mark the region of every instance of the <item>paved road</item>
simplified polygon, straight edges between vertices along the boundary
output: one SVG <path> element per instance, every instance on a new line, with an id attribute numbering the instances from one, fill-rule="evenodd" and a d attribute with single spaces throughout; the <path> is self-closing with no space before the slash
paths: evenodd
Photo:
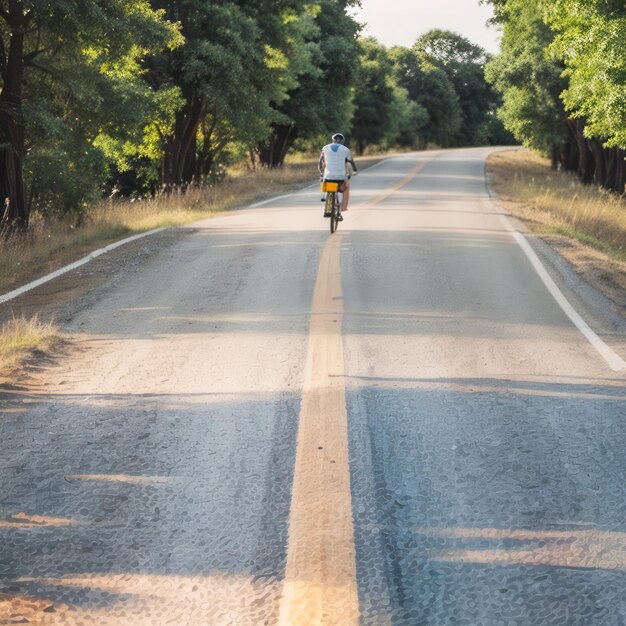
<path id="1" fill-rule="evenodd" d="M 353 206 L 337 235 L 329 236 L 315 189 L 204 222 L 88 298 L 66 329 L 82 338 L 76 351 L 40 376 L 40 389 L 7 400 L 0 416 L 0 623 L 131 625 L 158 624 L 222 625 L 285 624 L 615 626 L 626 624 L 626 373 L 614 371 L 558 306 L 486 195 L 483 172 L 486 149 L 406 155 L 389 160 L 354 181 Z M 616 354 L 626 357 L 624 328 L 585 316 Z"/>

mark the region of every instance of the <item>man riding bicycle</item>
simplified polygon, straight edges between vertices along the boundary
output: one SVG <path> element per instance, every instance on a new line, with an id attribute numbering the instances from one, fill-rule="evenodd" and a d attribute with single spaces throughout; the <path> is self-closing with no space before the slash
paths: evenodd
<path id="1" fill-rule="evenodd" d="M 323 181 L 340 181 L 340 186 L 339 190 L 343 193 L 341 212 L 348 210 L 350 180 L 351 176 L 357 174 L 357 168 L 355 164 L 350 150 L 344 145 L 345 141 L 344 134 L 337 133 L 332 136 L 332 143 L 327 145 L 322 148 L 318 168 Z M 339 220 L 343 219 L 340 215 Z"/>

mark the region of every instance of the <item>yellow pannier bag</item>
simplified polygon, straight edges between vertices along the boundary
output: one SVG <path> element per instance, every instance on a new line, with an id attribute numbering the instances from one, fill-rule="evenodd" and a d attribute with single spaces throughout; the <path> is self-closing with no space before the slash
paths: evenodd
<path id="1" fill-rule="evenodd" d="M 322 192 L 337 192 L 339 189 L 339 183 L 337 182 L 324 181 L 322 184 Z"/>

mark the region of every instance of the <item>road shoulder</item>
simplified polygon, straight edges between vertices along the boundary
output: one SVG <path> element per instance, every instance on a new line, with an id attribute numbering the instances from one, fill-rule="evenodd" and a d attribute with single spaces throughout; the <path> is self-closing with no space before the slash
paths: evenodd
<path id="1" fill-rule="evenodd" d="M 528 201 L 511 197 L 501 179 L 501 173 L 497 171 L 490 156 L 487 162 L 487 181 L 491 195 L 495 202 L 510 215 L 517 229 L 523 233 L 564 291 L 589 315 L 600 322 L 603 329 L 613 331 L 619 328 L 626 329 L 626 262 L 615 259 L 603 252 L 574 238 L 561 234 L 537 232 L 537 226 L 541 225 Z"/>

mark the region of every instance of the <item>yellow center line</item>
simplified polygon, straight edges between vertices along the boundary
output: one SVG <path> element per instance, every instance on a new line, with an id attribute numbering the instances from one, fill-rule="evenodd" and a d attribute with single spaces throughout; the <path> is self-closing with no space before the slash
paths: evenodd
<path id="1" fill-rule="evenodd" d="M 340 262 L 342 236 L 338 234 L 329 238 L 322 255 L 313 300 L 307 361 L 300 417 L 290 520 L 287 565 L 279 622 L 283 626 L 298 624 L 306 625 L 357 624 L 359 615 L 356 581 L 356 568 L 349 471 L 343 349 L 341 331 L 343 309 Z"/>
<path id="2" fill-rule="evenodd" d="M 348 449 L 348 436 L 342 332 L 343 310 L 343 297 L 340 266 L 342 233 L 329 237 L 322 253 L 313 298 L 305 376 L 299 422 L 290 517 L 286 572 L 280 607 L 279 626 L 350 626 L 359 624 L 359 611 Z M 405 177 L 360 208 L 371 207 L 387 198 L 410 182 L 428 163 L 420 163 Z"/>
<path id="3" fill-rule="evenodd" d="M 383 191 L 372 199 L 361 205 L 355 208 L 364 209 L 370 208 L 380 203 L 404 187 L 430 163 L 430 159 L 429 161 L 420 162 L 404 177 Z"/>

